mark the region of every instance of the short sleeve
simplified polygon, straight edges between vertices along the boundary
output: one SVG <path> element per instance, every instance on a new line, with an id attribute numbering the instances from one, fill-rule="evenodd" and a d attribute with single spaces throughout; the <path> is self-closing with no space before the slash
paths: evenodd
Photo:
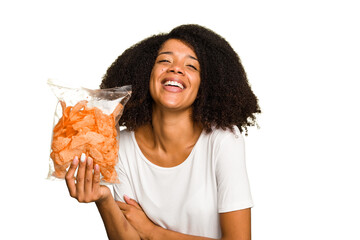
<path id="1" fill-rule="evenodd" d="M 244 139 L 237 127 L 234 133 L 228 131 L 222 135 L 219 145 L 216 152 L 215 164 L 218 195 L 218 212 L 220 213 L 234 211 L 252 207 L 253 203 L 251 194 L 249 184 L 245 161 L 245 148 Z"/>
<path id="2" fill-rule="evenodd" d="M 131 186 L 130 181 L 126 173 L 126 171 L 122 162 L 120 158 L 119 161 L 117 165 L 116 164 L 116 169 L 120 183 L 116 184 L 113 185 L 114 195 L 114 199 L 117 201 L 125 202 L 123 198 L 124 194 L 125 194 L 131 198 L 136 200 Z"/>

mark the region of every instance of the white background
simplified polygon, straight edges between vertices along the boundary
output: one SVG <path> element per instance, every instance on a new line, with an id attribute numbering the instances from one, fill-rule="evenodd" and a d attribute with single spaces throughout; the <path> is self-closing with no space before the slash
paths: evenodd
<path id="1" fill-rule="evenodd" d="M 106 234 L 99 215 L 94 204 L 81 204 L 69 197 L 64 181 L 45 181 L 48 170 L 48 159 L 53 115 L 56 99 L 46 84 L 48 77 L 88 87 L 97 88 L 107 68 L 126 48 L 150 35 L 171 30 L 175 26 L 186 23 L 196 23 L 212 29 L 227 39 L 240 56 L 254 91 L 258 96 L 263 113 L 259 117 L 260 129 L 253 128 L 246 139 L 248 171 L 255 205 L 252 211 L 253 239 L 274 239 L 278 240 L 301 239 L 360 239 L 360 212 L 359 101 L 360 61 L 359 8 L 354 1 L 347 0 L 335 1 L 284 1 L 189 1 L 65 1 L 21 1 L 13 0 L 0 2 L 0 47 L 1 115 L 0 122 L 1 149 L 0 182 L 1 186 L 0 211 L 1 224 L 0 239 L 106 239 Z"/>

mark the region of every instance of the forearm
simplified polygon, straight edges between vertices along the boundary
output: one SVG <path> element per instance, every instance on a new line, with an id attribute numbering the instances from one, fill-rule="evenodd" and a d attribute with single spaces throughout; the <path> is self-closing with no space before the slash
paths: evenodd
<path id="1" fill-rule="evenodd" d="M 109 239 L 121 239 L 130 240 L 134 239 L 139 240 L 140 238 L 137 232 L 126 219 L 124 215 L 117 205 L 115 201 L 112 196 L 111 196 L 106 199 L 100 202 L 96 202 L 96 205 L 101 216 Z"/>
<path id="2" fill-rule="evenodd" d="M 158 226 L 149 240 L 214 240 L 214 238 L 201 237 L 197 236 L 190 235 L 184 234 L 177 232 L 169 230 L 159 227 Z"/>

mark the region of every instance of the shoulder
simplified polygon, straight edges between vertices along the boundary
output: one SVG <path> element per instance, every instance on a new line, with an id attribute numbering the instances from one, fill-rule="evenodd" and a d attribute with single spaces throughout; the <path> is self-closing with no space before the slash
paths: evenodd
<path id="1" fill-rule="evenodd" d="M 244 143 L 244 138 L 239 129 L 237 126 L 233 126 L 233 129 L 221 129 L 213 128 L 211 133 L 207 134 L 205 133 L 206 138 L 212 146 L 216 149 L 221 148 L 225 145 L 243 145 Z"/>
<path id="2" fill-rule="evenodd" d="M 130 131 L 125 128 L 126 129 L 119 130 L 119 137 L 120 141 L 126 141 L 131 139 L 132 131 Z"/>
<path id="3" fill-rule="evenodd" d="M 119 137 L 118 135 L 119 141 L 118 145 L 119 147 L 118 152 L 118 156 L 120 164 L 121 167 L 124 168 L 128 166 L 133 162 L 134 162 L 133 159 L 137 157 L 137 149 L 135 144 L 133 140 L 133 132 L 126 129 L 122 129 L 124 130 L 119 131 Z"/>
<path id="4" fill-rule="evenodd" d="M 220 169 L 224 164 L 231 166 L 236 162 L 243 161 L 245 156 L 245 147 L 244 138 L 237 126 L 234 126 L 233 129 L 214 129 L 210 134 L 205 134 L 205 138 L 207 142 L 207 151 L 210 152 L 213 160 L 212 160 L 216 169 Z"/>
<path id="5" fill-rule="evenodd" d="M 133 137 L 133 132 L 126 129 L 122 129 L 119 133 L 118 140 L 119 138 L 119 150 L 120 152 L 124 152 L 127 149 L 132 149 L 134 144 Z"/>

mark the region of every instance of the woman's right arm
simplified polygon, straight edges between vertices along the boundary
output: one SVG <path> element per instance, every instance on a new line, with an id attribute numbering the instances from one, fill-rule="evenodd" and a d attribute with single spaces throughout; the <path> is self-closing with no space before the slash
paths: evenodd
<path id="1" fill-rule="evenodd" d="M 93 166 L 93 162 L 91 158 L 86 159 L 83 154 L 80 162 L 77 156 L 72 163 L 65 177 L 67 186 L 71 197 L 72 197 L 83 203 L 95 202 L 103 221 L 109 239 L 134 239 L 139 240 L 140 238 L 137 232 L 126 219 L 124 215 L 117 205 L 108 187 L 100 185 L 100 169 L 98 165 Z M 78 166 L 78 172 L 75 178 L 75 171 Z"/>

